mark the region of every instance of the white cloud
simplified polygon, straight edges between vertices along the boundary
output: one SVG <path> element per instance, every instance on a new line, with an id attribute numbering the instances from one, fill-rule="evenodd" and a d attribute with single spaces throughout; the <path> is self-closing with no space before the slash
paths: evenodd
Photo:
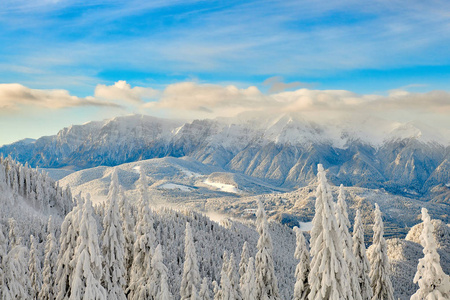
<path id="1" fill-rule="evenodd" d="M 17 83 L 11 84 L 0 84 L 0 108 L 2 112 L 19 109 L 23 106 L 34 106 L 53 109 L 58 109 L 67 107 L 88 106 L 118 106 L 118 105 L 110 102 L 100 101 L 92 97 L 82 98 L 70 95 L 67 90 L 46 90 L 32 89 Z"/>
<path id="2" fill-rule="evenodd" d="M 159 91 L 151 88 L 137 87 L 130 88 L 132 86 L 125 81 L 121 80 L 110 86 L 100 84 L 96 86 L 94 96 L 96 98 L 111 100 L 126 101 L 135 104 L 143 103 L 145 99 L 154 99 L 159 95 Z"/>

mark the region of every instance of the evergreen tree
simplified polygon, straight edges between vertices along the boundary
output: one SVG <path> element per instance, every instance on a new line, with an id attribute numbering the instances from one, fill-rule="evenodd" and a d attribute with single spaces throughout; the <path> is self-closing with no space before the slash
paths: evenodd
<path id="1" fill-rule="evenodd" d="M 97 224 L 93 215 L 93 208 L 90 200 L 88 197 L 83 206 L 81 217 L 79 224 L 79 235 L 77 241 L 77 245 L 71 264 L 74 268 L 72 278 L 70 300 L 79 300 L 83 299 L 98 300 L 107 299 L 107 292 L 101 284 L 102 270 L 102 258 L 98 242 L 98 233 Z"/>
<path id="2" fill-rule="evenodd" d="M 242 292 L 243 280 L 244 276 L 246 272 L 249 260 L 249 252 L 248 245 L 247 241 L 245 241 L 242 249 L 241 258 L 239 266 L 240 286 Z"/>
<path id="3" fill-rule="evenodd" d="M 238 272 L 236 271 L 234 255 L 235 254 L 231 253 L 230 258 L 228 262 L 228 277 L 229 277 L 233 293 L 233 299 L 239 300 L 243 300 L 242 299 L 240 291 L 239 281 Z"/>
<path id="4" fill-rule="evenodd" d="M 22 245 L 22 241 L 21 238 L 17 238 L 15 244 L 11 248 L 6 257 L 3 266 L 5 274 L 4 276 L 3 299 L 29 299 L 33 297 L 30 294 L 31 287 L 30 278 L 28 272 L 28 249 Z"/>
<path id="5" fill-rule="evenodd" d="M 362 300 L 371 300 L 373 295 L 371 285 L 370 276 L 369 278 L 370 270 L 370 264 L 366 254 L 366 250 L 364 240 L 364 230 L 361 217 L 361 213 L 357 209 L 354 226 L 353 241 L 353 251 L 355 258 L 356 262 L 356 266 L 355 273 L 356 271 L 360 287 L 361 294 Z"/>
<path id="6" fill-rule="evenodd" d="M 344 276 L 349 279 L 350 283 L 350 291 L 354 300 L 362 300 L 360 288 L 356 270 L 357 266 L 356 264 L 356 260 L 353 254 L 353 243 L 351 235 L 349 231 L 350 223 L 348 216 L 347 208 L 344 191 L 343 185 L 341 183 L 339 190 L 338 200 L 336 204 L 336 209 L 335 214 L 340 233 L 340 237 L 339 238 L 342 242 L 342 247 L 344 259 L 346 263 L 343 267 Z"/>
<path id="7" fill-rule="evenodd" d="M 426 208 L 422 208 L 423 229 L 420 238 L 421 244 L 423 248 L 424 257 L 420 259 L 417 267 L 417 271 L 414 278 L 414 283 L 418 283 L 419 288 L 414 295 L 412 295 L 411 300 L 434 299 L 439 300 L 450 299 L 450 277 L 443 272 L 440 262 L 440 257 L 437 251 L 437 245 L 433 234 L 434 226 L 431 221 L 431 219 Z"/>
<path id="8" fill-rule="evenodd" d="M 4 235 L 2 225 L 0 222 L 0 299 L 4 300 L 3 295 L 3 290 L 5 287 L 5 265 L 7 253 L 7 241 Z M 0 164 L 0 177 L 1 175 L 1 168 L 3 167 L 1 163 Z M 0 188 L 1 186 L 1 181 L 0 183 Z"/>
<path id="9" fill-rule="evenodd" d="M 148 205 L 143 201 L 139 201 L 142 206 L 139 210 L 139 215 L 138 222 L 136 225 L 136 239 L 134 244 L 133 261 L 130 274 L 130 283 L 127 291 L 128 299 L 136 300 L 139 299 L 140 295 L 144 295 L 148 294 L 148 285 L 146 284 L 150 278 L 151 274 L 151 261 L 155 243 L 155 233 L 153 225 L 153 217 Z"/>
<path id="10" fill-rule="evenodd" d="M 308 278 L 309 285 L 311 290 L 308 296 L 309 300 L 327 299 L 331 300 L 352 299 L 349 289 L 350 282 L 345 277 L 345 269 L 346 263 L 342 254 L 342 242 L 340 239 L 340 231 L 338 227 L 336 219 L 333 213 L 333 200 L 330 185 L 329 187 L 323 167 L 320 163 L 318 166 L 318 186 L 316 192 L 315 215 L 312 222 L 313 225 L 311 233 L 311 249 L 310 253 L 312 257 L 311 268 Z"/>
<path id="11" fill-rule="evenodd" d="M 252 256 L 249 260 L 248 266 L 247 267 L 246 272 L 243 277 L 242 292 L 242 299 L 245 300 L 257 300 L 256 286 L 255 273 L 254 264 L 254 260 Z"/>
<path id="12" fill-rule="evenodd" d="M 124 247 L 125 241 L 120 220 L 119 209 L 117 202 L 119 194 L 118 176 L 117 175 L 116 169 L 114 169 L 108 195 L 108 205 L 103 222 L 102 244 L 103 264 L 103 272 L 102 283 L 106 290 L 108 300 L 125 300 L 126 298 L 123 288 L 126 283 L 125 278 L 124 255 Z"/>
<path id="13" fill-rule="evenodd" d="M 306 300 L 308 296 L 310 289 L 308 282 L 308 277 L 310 270 L 310 258 L 306 243 L 306 241 L 302 232 L 298 227 L 295 227 L 294 230 L 296 234 L 296 238 L 297 242 L 295 253 L 294 255 L 297 260 L 299 260 L 295 273 L 296 281 L 294 288 L 294 300 Z"/>
<path id="14" fill-rule="evenodd" d="M 60 243 L 59 244 L 60 250 L 58 255 L 56 276 L 55 277 L 57 281 L 57 295 L 56 299 L 59 300 L 68 299 L 71 294 L 71 288 L 72 278 L 74 271 L 74 267 L 71 263 L 77 246 L 77 241 L 79 234 L 79 222 L 81 215 L 83 204 L 83 200 L 79 195 L 76 197 L 77 205 L 65 217 L 61 225 Z"/>
<path id="15" fill-rule="evenodd" d="M 383 236 L 384 234 L 384 229 L 381 212 L 377 203 L 375 205 L 375 223 L 373 227 L 374 234 L 373 237 L 373 246 L 372 250 L 369 254 L 369 259 L 371 263 L 371 268 L 370 275 L 373 295 L 372 300 L 376 300 L 380 299 L 387 300 L 393 300 L 393 290 L 389 274 L 390 267 L 387 254 L 387 245 Z"/>
<path id="16" fill-rule="evenodd" d="M 225 252 L 223 256 L 224 257 L 222 266 L 220 284 L 220 289 L 218 293 L 217 300 L 234 300 L 234 293 L 231 281 L 230 280 L 228 273 L 229 267 L 229 263 L 228 254 Z"/>
<path id="17" fill-rule="evenodd" d="M 164 285 L 167 285 L 167 267 L 164 265 L 161 245 L 158 245 L 155 250 L 151 263 L 152 267 L 152 274 L 150 278 L 149 285 L 149 295 L 148 299 L 155 300 L 164 299 L 162 298 L 167 297 L 171 298 L 170 292 L 168 290 Z"/>
<path id="18" fill-rule="evenodd" d="M 36 241 L 33 235 L 30 236 L 31 246 L 28 265 L 29 270 L 29 274 L 31 282 L 31 291 L 30 293 L 33 299 L 39 299 L 39 297 L 38 296 L 42 286 L 42 277 L 41 266 L 38 254 L 37 253 L 36 245 Z"/>
<path id="19" fill-rule="evenodd" d="M 257 299 L 262 299 L 273 300 L 280 299 L 278 289 L 278 284 L 274 269 L 272 240 L 269 231 L 267 219 L 262 202 L 258 200 L 257 221 L 257 228 L 260 236 L 257 245 L 257 252 L 255 258 L 256 282 Z"/>
<path id="20" fill-rule="evenodd" d="M 204 277 L 201 284 L 199 295 L 199 299 L 202 300 L 211 300 L 211 297 L 209 291 L 208 282 L 208 278 L 206 277 Z"/>
<path id="21" fill-rule="evenodd" d="M 48 233 L 45 246 L 45 253 L 43 273 L 43 284 L 41 289 L 39 293 L 39 299 L 44 300 L 52 300 L 56 299 L 55 279 L 56 265 L 58 253 L 58 246 L 55 238 L 52 218 L 50 215 L 47 228 Z"/>
<path id="22" fill-rule="evenodd" d="M 191 229 L 189 222 L 186 223 L 185 240 L 185 258 L 183 268 L 183 273 L 180 290 L 181 300 L 193 300 L 193 292 L 199 284 L 200 278 L 199 270 L 193 237 Z"/>
<path id="23" fill-rule="evenodd" d="M 122 187 L 119 187 L 119 207 L 122 224 L 123 232 L 125 241 L 124 250 L 124 264 L 126 285 L 128 286 L 130 282 L 130 278 L 131 270 L 133 262 L 134 244 L 136 240 L 136 236 L 134 231 L 135 225 L 134 219 L 131 214 L 131 208 L 129 204 L 125 199 L 124 193 Z"/>

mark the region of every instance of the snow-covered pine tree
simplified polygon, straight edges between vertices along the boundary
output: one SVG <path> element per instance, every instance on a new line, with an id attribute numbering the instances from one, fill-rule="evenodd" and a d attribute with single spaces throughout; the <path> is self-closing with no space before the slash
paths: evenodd
<path id="1" fill-rule="evenodd" d="M 70 300 L 79 300 L 83 299 L 98 300 L 104 300 L 108 299 L 106 289 L 101 285 L 102 269 L 102 258 L 98 241 L 98 233 L 97 224 L 94 218 L 92 204 L 88 196 L 85 201 L 79 222 L 79 235 L 77 241 L 77 245 L 71 264 L 74 267 L 71 284 L 71 291 Z"/>
<path id="2" fill-rule="evenodd" d="M 30 278 L 28 272 L 28 249 L 22 245 L 22 239 L 17 237 L 15 244 L 11 248 L 4 260 L 3 266 L 5 273 L 2 299 L 8 300 L 17 299 L 32 299 L 30 293 L 31 287 Z"/>
<path id="3" fill-rule="evenodd" d="M 117 174 L 116 169 L 114 169 L 107 199 L 108 207 L 107 207 L 103 221 L 102 245 L 103 265 L 102 284 L 106 290 L 108 300 L 126 300 L 124 289 L 126 283 L 125 279 L 124 254 L 124 249 L 125 241 L 122 229 L 122 225 L 120 220 L 118 203 L 119 191 L 118 177 Z"/>
<path id="4" fill-rule="evenodd" d="M 320 163 L 318 166 L 318 186 L 316 192 L 315 215 L 312 222 L 313 226 L 311 232 L 311 247 L 310 254 L 312 257 L 311 266 L 311 270 L 308 277 L 308 281 L 311 289 L 307 299 L 312 300 L 327 299 L 332 300 L 351 299 L 351 293 L 349 289 L 350 284 L 348 278 L 345 278 L 344 266 L 346 265 L 342 252 L 342 242 L 340 239 L 340 232 L 333 211 L 334 206 L 330 185 L 329 187 L 323 167 Z"/>
<path id="5" fill-rule="evenodd" d="M 199 293 L 199 299 L 202 300 L 211 300 L 210 291 L 209 292 L 208 282 L 208 278 L 206 277 L 204 277 L 202 281 Z"/>
<path id="6" fill-rule="evenodd" d="M 367 257 L 364 239 L 364 229 L 362 221 L 361 216 L 360 210 L 357 210 L 355 219 L 353 237 L 353 253 L 355 257 L 356 263 L 356 269 L 353 271 L 357 272 L 357 275 L 360 287 L 361 294 L 362 300 L 371 300 L 373 295 L 370 278 L 369 276 L 370 272 L 370 265 L 369 261 Z"/>
<path id="7" fill-rule="evenodd" d="M 200 282 L 200 278 L 198 262 L 191 228 L 189 222 L 186 223 L 185 238 L 185 258 L 183 268 L 183 272 L 180 290 L 181 300 L 193 300 L 193 290 L 198 286 Z"/>
<path id="8" fill-rule="evenodd" d="M 340 235 L 339 239 L 341 240 L 342 244 L 343 255 L 346 263 L 343 267 L 343 271 L 348 275 L 344 275 L 349 279 L 350 285 L 350 290 L 352 294 L 352 298 L 355 300 L 362 300 L 358 277 L 357 276 L 357 267 L 356 260 L 353 253 L 353 244 L 352 237 L 349 231 L 350 226 L 350 222 L 348 217 L 347 206 L 344 192 L 344 188 L 341 183 L 339 190 L 338 199 L 336 206 L 335 214 L 338 226 L 340 231 Z"/>
<path id="9" fill-rule="evenodd" d="M 151 275 L 151 260 L 155 245 L 155 231 L 153 225 L 153 217 L 147 202 L 141 199 L 140 204 L 143 206 L 139 208 L 139 215 L 135 230 L 136 234 L 136 238 L 133 250 L 133 262 L 130 273 L 130 283 L 127 291 L 128 299 L 135 300 L 139 299 L 140 295 L 145 295 L 149 293 L 146 290 L 148 287 L 147 283 Z"/>
<path id="10" fill-rule="evenodd" d="M 431 221 L 431 219 L 426 208 L 422 208 L 423 229 L 420 238 L 421 244 L 424 248 L 423 249 L 424 257 L 420 259 L 417 267 L 417 271 L 414 278 L 414 283 L 418 283 L 419 288 L 414 295 L 412 295 L 411 300 L 434 299 L 439 300 L 450 299 L 450 277 L 443 272 L 440 262 L 440 257 L 437 251 L 437 245 L 433 234 L 434 226 Z"/>
<path id="11" fill-rule="evenodd" d="M 222 265 L 221 275 L 220 282 L 220 289 L 217 294 L 217 297 L 215 297 L 215 300 L 234 300 L 234 293 L 233 289 L 228 273 L 229 265 L 229 261 L 227 252 L 225 250 L 223 257 L 224 257 Z"/>
<path id="12" fill-rule="evenodd" d="M 127 201 L 126 201 L 122 187 L 119 187 L 119 206 L 120 214 L 122 222 L 122 227 L 125 241 L 124 250 L 124 264 L 126 279 L 125 277 L 127 287 L 130 282 L 130 277 L 131 269 L 133 262 L 133 257 L 134 245 L 136 238 L 135 231 L 134 233 L 135 223 L 133 216 L 132 218 L 131 209 L 132 209 Z"/>
<path id="13" fill-rule="evenodd" d="M 32 299 L 39 299 L 38 296 L 42 286 L 42 278 L 41 265 L 37 251 L 36 241 L 33 235 L 31 235 L 30 238 L 31 245 L 28 266 L 31 286 L 31 290 L 30 292 Z"/>
<path id="14" fill-rule="evenodd" d="M 229 277 L 233 293 L 233 299 L 238 300 L 242 300 L 239 283 L 239 279 L 237 270 L 236 269 L 236 264 L 235 260 L 234 255 L 235 254 L 231 253 L 230 258 L 228 262 L 228 277 Z"/>
<path id="15" fill-rule="evenodd" d="M 298 264 L 295 271 L 296 282 L 294 288 L 294 300 L 306 300 L 308 296 L 310 289 L 308 281 L 308 277 L 310 270 L 310 261 L 309 250 L 308 252 L 306 241 L 302 232 L 298 227 L 295 227 L 294 230 L 296 234 L 296 249 L 294 254 L 295 258 L 299 260 Z"/>
<path id="16" fill-rule="evenodd" d="M 274 269 L 272 240 L 269 231 L 267 217 L 262 202 L 258 199 L 257 222 L 257 229 L 260 236 L 257 245 L 257 252 L 255 258 L 256 282 L 256 286 L 257 298 L 260 299 L 276 300 L 280 298 L 278 290 L 278 283 Z"/>
<path id="17" fill-rule="evenodd" d="M 3 296 L 3 290 L 5 287 L 5 269 L 4 262 L 6 261 L 7 251 L 7 243 L 8 243 L 3 232 L 2 224 L 0 222 L 0 299 L 4 299 Z M 0 163 L 0 177 L 2 172 L 1 168 L 3 167 Z M 0 190 L 1 188 L 1 181 L 0 183 Z"/>
<path id="18" fill-rule="evenodd" d="M 9 249 L 11 249 L 15 246 L 19 244 L 19 238 L 16 231 L 16 223 L 15 219 L 11 218 L 8 219 L 9 227 Z"/>
<path id="19" fill-rule="evenodd" d="M 58 253 L 58 247 L 54 232 L 52 218 L 50 215 L 47 228 L 48 233 L 45 246 L 45 253 L 43 273 L 43 284 L 41 289 L 39 293 L 39 299 L 44 300 L 52 300 L 56 299 L 55 275 L 56 271 L 56 265 Z"/>
<path id="20" fill-rule="evenodd" d="M 252 256 L 250 259 L 249 257 L 249 262 L 247 267 L 246 272 L 243 277 L 242 292 L 242 299 L 245 300 L 257 300 L 256 288 L 255 273 L 254 264 L 254 260 Z"/>
<path id="21" fill-rule="evenodd" d="M 370 276 L 373 295 L 372 300 L 376 300 L 380 299 L 387 300 L 393 300 L 393 290 L 389 274 L 390 267 L 387 252 L 387 245 L 383 236 L 384 234 L 384 227 L 382 219 L 382 215 L 380 210 L 378 204 L 375 204 L 375 223 L 373 227 L 374 234 L 373 237 L 373 247 L 368 256 L 371 263 L 371 267 Z"/>
<path id="22" fill-rule="evenodd" d="M 71 290 L 72 276 L 74 271 L 74 267 L 71 263 L 77 246 L 77 241 L 79 234 L 79 223 L 83 206 L 83 200 L 79 195 L 76 198 L 77 205 L 65 217 L 61 225 L 60 243 L 59 244 L 60 249 L 57 260 L 57 268 L 55 278 L 56 279 L 57 293 L 56 299 L 59 300 L 68 299 L 71 294 Z"/>
<path id="23" fill-rule="evenodd" d="M 248 245 L 247 241 L 245 241 L 242 249 L 241 258 L 239 265 L 240 286 L 242 292 L 243 279 L 247 269 L 249 258 L 249 252 Z"/>
<path id="24" fill-rule="evenodd" d="M 140 175 L 138 183 L 138 188 L 140 195 L 139 204 L 138 202 L 138 207 L 142 207 L 142 205 L 150 205 L 150 198 L 148 192 L 148 183 L 147 176 L 142 166 L 139 169 Z"/>
<path id="25" fill-rule="evenodd" d="M 147 283 L 149 286 L 148 290 L 149 294 L 147 299 L 152 300 L 159 300 L 163 298 L 163 296 L 171 298 L 170 291 L 165 291 L 164 282 L 167 286 L 167 272 L 168 272 L 167 268 L 164 264 L 163 261 L 162 248 L 160 244 L 156 247 L 151 263 L 151 271 L 152 273 L 149 282 Z"/>

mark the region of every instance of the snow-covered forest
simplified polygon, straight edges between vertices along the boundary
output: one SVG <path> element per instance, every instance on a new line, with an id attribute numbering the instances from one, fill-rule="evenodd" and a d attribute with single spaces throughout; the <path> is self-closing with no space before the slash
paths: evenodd
<path id="1" fill-rule="evenodd" d="M 244 223 L 233 220 L 224 220 L 220 224 L 199 213 L 191 211 L 178 211 L 155 205 L 149 195 L 146 175 L 142 172 L 138 183 L 140 196 L 137 202 L 127 200 L 114 171 L 106 203 L 93 206 L 88 192 L 73 196 L 68 188 L 62 188 L 45 174 L 16 162 L 9 158 L 0 158 L 0 299 L 202 299 L 228 300 L 285 299 L 347 299 L 362 300 L 395 299 L 400 296 L 405 299 L 450 299 L 450 279 L 441 266 L 434 225 L 426 209 L 422 209 L 422 222 L 420 232 L 413 232 L 423 248 L 423 254 L 418 262 L 415 276 L 410 284 L 415 289 L 400 295 L 400 283 L 392 280 L 393 275 L 388 253 L 388 242 L 384 236 L 382 212 L 376 204 L 372 244 L 367 250 L 364 238 L 364 225 L 359 210 L 351 228 L 347 208 L 345 191 L 341 185 L 338 197 L 334 199 L 322 164 L 318 166 L 315 212 L 310 233 L 287 227 L 267 218 L 263 202 L 258 199 L 255 219 Z"/>

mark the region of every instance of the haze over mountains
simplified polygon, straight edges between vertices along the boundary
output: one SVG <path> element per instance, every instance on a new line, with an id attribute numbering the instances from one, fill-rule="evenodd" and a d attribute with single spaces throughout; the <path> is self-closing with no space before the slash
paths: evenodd
<path id="1" fill-rule="evenodd" d="M 243 115 L 233 118 L 204 119 L 187 122 L 137 115 L 133 115 L 64 128 L 55 135 L 32 140 L 26 139 L 0 148 L 2 154 L 39 168 L 61 168 L 77 170 L 101 166 L 113 166 L 140 160 L 167 157 L 188 157 L 204 165 L 217 167 L 222 170 L 255 178 L 273 186 L 290 190 L 311 183 L 315 177 L 315 166 L 320 162 L 328 169 L 330 181 L 337 184 L 370 188 L 383 188 L 389 192 L 439 202 L 448 203 L 450 196 L 450 146 L 446 132 L 417 122 L 395 123 L 377 119 L 368 119 L 360 122 L 358 126 L 348 120 L 337 122 L 314 122 L 295 114 L 287 114 L 277 116 Z"/>

